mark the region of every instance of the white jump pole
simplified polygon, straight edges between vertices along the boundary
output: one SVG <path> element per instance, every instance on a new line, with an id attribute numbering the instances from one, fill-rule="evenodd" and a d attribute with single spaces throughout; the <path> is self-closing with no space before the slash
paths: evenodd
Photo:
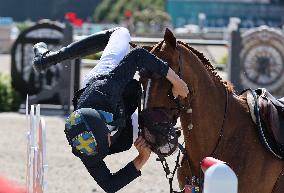
<path id="1" fill-rule="evenodd" d="M 29 110 L 28 95 L 27 93 L 26 100 L 26 107 L 25 105 L 26 111 L 26 117 L 27 129 L 26 133 L 27 141 L 27 145 L 26 149 L 27 147 L 26 156 L 27 156 L 26 161 L 26 192 L 29 193 L 30 191 L 29 189 L 30 185 L 29 187 L 30 181 L 30 171 L 29 169 L 31 165 L 30 158 L 30 128 Z"/>
<path id="2" fill-rule="evenodd" d="M 204 189 L 203 193 L 237 193 L 238 191 L 238 180 L 236 175 L 232 169 L 224 162 L 211 157 L 207 157 L 202 161 L 201 166 L 201 168 L 204 173 Z"/>
<path id="3" fill-rule="evenodd" d="M 44 118 L 40 117 L 40 105 L 35 106 L 31 104 L 30 115 L 29 117 L 28 115 L 28 98 L 26 104 L 26 114 L 29 119 L 27 118 L 29 125 L 29 130 L 27 133 L 27 173 L 26 180 L 27 182 L 26 187 L 27 193 L 42 193 L 46 192 L 46 187 L 47 183 L 46 178 L 47 169 L 46 152 L 46 130 Z"/>

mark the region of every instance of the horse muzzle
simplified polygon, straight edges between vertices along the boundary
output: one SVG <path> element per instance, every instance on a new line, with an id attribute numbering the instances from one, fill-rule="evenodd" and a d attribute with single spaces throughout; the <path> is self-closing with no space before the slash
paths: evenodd
<path id="1" fill-rule="evenodd" d="M 159 156 L 162 157 L 166 157 L 172 154 L 177 150 L 178 146 L 178 138 L 181 134 L 181 132 L 176 128 L 172 122 L 171 118 L 163 109 L 159 108 L 151 108 L 149 109 L 145 109 L 141 112 L 140 123 L 142 131 L 142 135 L 145 139 L 150 145 L 151 146 L 151 150 Z"/>

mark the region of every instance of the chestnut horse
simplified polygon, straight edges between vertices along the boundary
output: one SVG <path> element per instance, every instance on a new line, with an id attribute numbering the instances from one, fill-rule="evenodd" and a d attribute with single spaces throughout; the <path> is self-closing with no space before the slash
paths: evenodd
<path id="1" fill-rule="evenodd" d="M 235 94 L 231 83 L 224 81 L 218 76 L 210 62 L 199 52 L 187 44 L 176 40 L 172 32 L 167 29 L 164 36 L 164 40 L 153 47 L 149 48 L 153 54 L 167 62 L 171 67 L 188 85 L 190 92 L 186 100 L 180 99 L 180 104 L 187 108 L 181 110 L 179 115 L 184 137 L 186 151 L 189 161 L 183 160 L 182 165 L 178 170 L 178 179 L 181 190 L 184 188 L 186 176 L 190 178 L 193 176 L 200 178 L 200 163 L 204 157 L 211 156 L 224 161 L 228 163 L 236 173 L 238 177 L 238 193 L 284 193 L 283 161 L 276 158 L 265 149 L 258 138 L 256 127 L 252 120 L 246 100 L 246 98 Z M 178 104 L 168 95 L 172 85 L 164 78 L 153 78 L 153 76 L 147 77 L 141 75 L 142 85 L 147 92 L 144 101 L 146 108 L 162 107 L 174 117 L 177 112 Z"/>

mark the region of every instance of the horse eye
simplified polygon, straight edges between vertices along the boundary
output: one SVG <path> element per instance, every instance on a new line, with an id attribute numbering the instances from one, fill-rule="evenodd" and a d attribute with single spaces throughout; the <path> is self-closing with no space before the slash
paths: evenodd
<path id="1" fill-rule="evenodd" d="M 162 77 L 160 75 L 156 73 L 152 73 L 152 78 L 155 79 L 160 79 Z"/>
<path id="2" fill-rule="evenodd" d="M 147 70 L 143 68 L 143 69 L 140 70 L 139 73 L 140 76 L 145 78 L 149 78 L 151 75 L 150 76 L 151 73 Z"/>

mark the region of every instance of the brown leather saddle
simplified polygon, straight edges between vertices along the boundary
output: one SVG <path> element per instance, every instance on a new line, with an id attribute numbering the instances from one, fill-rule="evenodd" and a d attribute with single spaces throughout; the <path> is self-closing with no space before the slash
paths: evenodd
<path id="1" fill-rule="evenodd" d="M 264 123 L 266 127 L 273 136 L 275 140 L 279 145 L 284 146 L 284 97 L 280 99 L 277 99 L 269 93 L 267 89 L 261 88 L 263 89 L 259 89 L 255 90 L 255 91 L 258 96 L 258 105 L 261 118 Z"/>
<path id="2" fill-rule="evenodd" d="M 272 95 L 271 95 L 267 89 L 263 88 L 258 89 L 254 90 L 249 89 L 243 92 L 243 95 L 246 94 L 247 100 L 248 105 L 249 105 L 252 118 L 256 124 L 258 128 L 258 132 L 261 140 L 264 145 L 278 158 L 283 159 L 284 155 L 284 98 L 277 99 Z"/>

